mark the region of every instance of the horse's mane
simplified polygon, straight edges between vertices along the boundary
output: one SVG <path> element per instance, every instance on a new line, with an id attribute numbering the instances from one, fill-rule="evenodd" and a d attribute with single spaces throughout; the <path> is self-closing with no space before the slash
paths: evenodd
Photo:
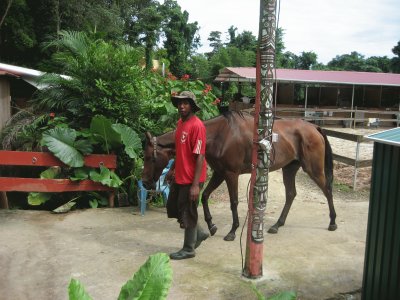
<path id="1" fill-rule="evenodd" d="M 233 122 L 236 117 L 238 117 L 244 119 L 245 119 L 246 116 L 252 116 L 249 112 L 239 111 L 224 111 L 219 115 L 207 120 L 202 121 L 205 123 L 221 117 L 221 116 L 227 119 L 228 123 Z"/>

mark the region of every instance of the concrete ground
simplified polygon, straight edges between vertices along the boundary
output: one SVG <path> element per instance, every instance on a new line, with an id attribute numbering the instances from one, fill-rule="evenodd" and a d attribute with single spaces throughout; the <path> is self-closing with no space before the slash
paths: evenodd
<path id="1" fill-rule="evenodd" d="M 239 213 L 241 224 L 234 242 L 226 242 L 222 240 L 231 227 L 231 215 L 225 187 L 218 189 L 211 202 L 212 217 L 219 229 L 215 235 L 203 243 L 197 250 L 195 258 L 181 261 L 171 261 L 174 279 L 167 299 L 258 299 L 249 284 L 253 282 L 266 297 L 280 291 L 291 290 L 297 291 L 298 299 L 358 299 L 359 292 L 350 298 L 339 294 L 355 292 L 361 288 L 363 268 L 368 206 L 368 193 L 335 190 L 335 201 L 338 229 L 334 232 L 328 232 L 328 208 L 324 197 L 314 184 L 300 174 L 297 186 L 298 192 L 285 226 L 275 235 L 265 234 L 263 266 L 264 277 L 255 281 L 249 281 L 241 277 L 242 262 L 245 252 L 247 226 L 243 232 L 242 249 L 240 243 L 240 234 L 246 215 L 246 188 L 249 176 L 241 176 Z M 117 299 L 121 287 L 146 260 L 148 256 L 157 252 L 171 253 L 179 249 L 182 243 L 183 233 L 178 227 L 176 221 L 167 218 L 165 208 L 149 208 L 144 216 L 140 216 L 137 206 L 124 208 L 76 210 L 65 214 L 54 214 L 44 211 L 0 210 L 0 299 L 68 299 L 67 287 L 71 278 L 79 279 L 93 299 Z M 269 197 L 266 212 L 265 225 L 267 229 L 277 220 L 284 203 L 284 190 L 281 178 L 281 172 L 270 173 Z"/>

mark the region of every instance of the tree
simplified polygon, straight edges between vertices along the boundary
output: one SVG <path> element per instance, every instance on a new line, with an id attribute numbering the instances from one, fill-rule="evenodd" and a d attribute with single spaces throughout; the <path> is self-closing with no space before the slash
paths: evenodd
<path id="1" fill-rule="evenodd" d="M 4 2 L 3 2 L 0 7 L 3 8 L 0 10 L 4 12 L 2 13 L 4 14 L 0 15 L 0 29 L 2 25 L 5 19 L 5 18 L 7 15 L 13 1 L 14 0 L 9 0 Z"/>
<path id="2" fill-rule="evenodd" d="M 235 27 L 233 25 L 229 27 L 228 30 L 229 37 L 229 41 L 228 45 L 230 46 L 234 46 L 235 44 L 236 37 L 236 33 L 238 29 L 239 28 Z"/>
<path id="3" fill-rule="evenodd" d="M 210 60 L 211 77 L 212 75 L 214 77 L 218 75 L 220 70 L 225 67 L 250 67 L 256 65 L 256 53 L 253 51 L 245 50 L 241 50 L 236 47 L 225 47 L 219 49 L 212 57 Z"/>
<path id="4" fill-rule="evenodd" d="M 221 38 L 221 32 L 219 31 L 211 31 L 207 40 L 211 43 L 208 44 L 213 48 L 212 53 L 214 53 L 218 51 L 223 45 Z"/>
<path id="5" fill-rule="evenodd" d="M 8 6 L 8 13 L 2 15 L 3 19 L 0 29 L 0 60 L 3 62 L 32 66 L 28 52 L 31 51 L 37 46 L 36 34 L 34 28 L 34 21 L 30 12 L 30 8 L 25 0 L 9 2 L 0 2 L 0 9 L 6 11 Z"/>
<path id="6" fill-rule="evenodd" d="M 211 76 L 210 67 L 209 61 L 208 60 L 206 56 L 202 54 L 195 54 L 190 57 L 189 61 L 189 65 L 192 66 L 191 70 L 189 72 L 192 78 L 202 80 L 203 82 L 210 83 L 212 82 L 214 77 Z"/>
<path id="7" fill-rule="evenodd" d="M 313 66 L 317 64 L 317 54 L 311 51 L 312 52 L 302 52 L 300 56 L 299 58 L 298 56 L 298 62 L 296 66 L 296 69 L 310 70 Z"/>
<path id="8" fill-rule="evenodd" d="M 127 0 L 120 3 L 122 17 L 124 21 L 124 33 L 125 39 L 131 46 L 144 46 L 145 50 L 145 64 L 147 69 L 152 68 L 152 60 L 155 48 L 160 38 L 163 18 L 161 7 L 158 1 L 154 0 Z"/>
<path id="9" fill-rule="evenodd" d="M 179 77 L 186 73 L 190 67 L 187 65 L 189 56 L 192 52 L 195 49 L 199 46 L 200 38 L 197 33 L 199 28 L 197 22 L 192 23 L 188 23 L 189 15 L 187 11 L 182 12 L 180 7 L 175 0 L 166 0 L 163 5 L 164 23 L 163 27 L 166 39 L 163 46 L 166 48 L 170 62 L 170 71 L 175 75 Z"/>
<path id="10" fill-rule="evenodd" d="M 53 38 L 55 38 L 60 30 L 70 30 L 90 32 L 109 40 L 122 40 L 122 23 L 117 6 L 110 1 L 84 0 L 14 0 L 11 4 L 0 28 L 0 59 L 5 62 L 36 68 L 40 67 L 43 71 L 49 68 L 44 64 L 50 57 L 52 53 L 41 49 L 41 44 Z M 4 5 L 11 2 L 0 2 L 0 9 L 7 9 Z"/>
<path id="11" fill-rule="evenodd" d="M 280 55 L 278 59 L 277 66 L 278 68 L 295 69 L 298 64 L 298 61 L 299 59 L 297 55 L 289 51 L 286 51 Z"/>
<path id="12" fill-rule="evenodd" d="M 257 38 L 253 35 L 251 31 L 243 31 L 243 32 L 239 34 L 235 37 L 233 46 L 237 47 L 240 50 L 247 51 L 245 50 L 257 52 L 256 51 L 258 42 Z"/>
<path id="13" fill-rule="evenodd" d="M 365 59 L 363 55 L 353 50 L 350 54 L 338 55 L 332 60 L 327 65 L 329 69 L 334 70 L 356 71 L 367 72 L 384 72 L 387 68 L 387 61 L 384 56 L 380 58 L 374 57 L 370 57 L 369 59 Z"/>
<path id="14" fill-rule="evenodd" d="M 366 59 L 366 64 L 372 67 L 373 68 L 375 68 L 379 71 L 377 72 L 382 72 L 387 73 L 391 71 L 391 59 L 390 59 L 386 56 L 381 57 L 375 56 L 373 56 Z"/>
<path id="15" fill-rule="evenodd" d="M 392 52 L 398 57 L 393 57 L 391 60 L 391 67 L 392 71 L 396 73 L 400 73 L 400 41 L 399 41 L 396 46 L 392 49 Z"/>
<path id="16" fill-rule="evenodd" d="M 103 40 L 90 38 L 88 34 L 80 32 L 61 32 L 59 38 L 49 43 L 47 47 L 60 49 L 51 58 L 58 67 L 58 73 L 69 77 L 53 74 L 47 74 L 42 79 L 42 83 L 47 87 L 39 91 L 35 102 L 41 111 L 54 112 L 58 115 L 63 115 L 72 123 L 74 128 L 87 128 L 90 121 L 88 117 L 96 114 L 103 115 L 115 122 L 126 124 L 136 129 L 140 128 L 140 119 L 142 103 L 149 95 L 144 85 L 146 76 L 140 65 L 143 53 L 139 49 L 135 49 L 126 45 L 114 45 Z"/>

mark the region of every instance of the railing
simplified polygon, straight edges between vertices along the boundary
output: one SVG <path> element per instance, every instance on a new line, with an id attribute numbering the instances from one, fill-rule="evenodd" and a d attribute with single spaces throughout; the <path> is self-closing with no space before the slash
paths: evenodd
<path id="1" fill-rule="evenodd" d="M 289 107 L 282 107 L 280 106 L 275 108 L 276 116 L 286 118 L 300 118 L 322 125 L 337 125 L 339 124 L 345 127 L 355 127 L 359 125 L 371 127 L 373 126 L 398 127 L 400 126 L 400 111 L 386 110 L 366 110 L 334 108 L 319 108 Z"/>

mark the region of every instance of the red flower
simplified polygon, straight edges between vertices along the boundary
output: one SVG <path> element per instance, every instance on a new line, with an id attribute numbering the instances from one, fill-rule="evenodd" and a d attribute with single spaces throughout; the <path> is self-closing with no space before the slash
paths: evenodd
<path id="1" fill-rule="evenodd" d="M 172 73 L 168 73 L 167 76 L 169 80 L 176 80 L 177 79 Z"/>
<path id="2" fill-rule="evenodd" d="M 181 78 L 182 81 L 188 81 L 190 77 L 188 74 L 184 74 Z"/>
<path id="3" fill-rule="evenodd" d="M 52 111 L 49 115 L 49 116 L 52 120 L 55 116 L 55 113 L 53 112 Z"/>
<path id="4" fill-rule="evenodd" d="M 212 86 L 208 84 L 205 84 L 205 89 L 203 91 L 203 95 L 209 94 L 207 93 L 209 92 L 212 90 Z"/>
<path id="5" fill-rule="evenodd" d="M 222 101 L 218 98 L 217 98 L 212 102 L 213 105 L 217 105 Z"/>

